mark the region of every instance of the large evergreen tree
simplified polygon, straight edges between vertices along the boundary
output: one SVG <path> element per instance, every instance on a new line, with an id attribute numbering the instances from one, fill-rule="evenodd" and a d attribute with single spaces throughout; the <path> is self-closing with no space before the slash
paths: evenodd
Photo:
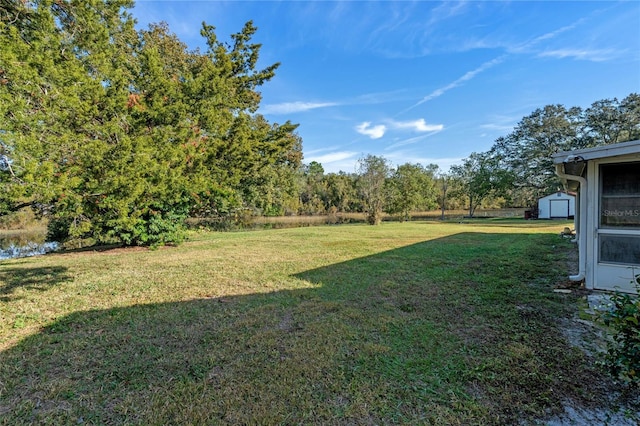
<path id="1" fill-rule="evenodd" d="M 275 180 L 292 176 L 301 162 L 301 144 L 293 123 L 272 124 L 256 113 L 261 98 L 257 88 L 273 77 L 278 64 L 257 70 L 260 44 L 250 43 L 256 29 L 250 21 L 227 43 L 218 40 L 213 27 L 204 23 L 202 33 L 208 45 L 207 52 L 191 51 L 163 24 L 152 25 L 147 30 L 136 32 L 132 17 L 126 12 L 132 3 L 124 0 L 86 2 L 71 0 L 21 2 L 17 0 L 5 2 L 0 9 L 0 156 L 0 208 L 6 212 L 28 205 L 49 216 L 52 236 L 60 240 L 89 238 L 97 242 L 119 242 L 127 244 L 155 244 L 179 240 L 182 220 L 188 214 L 230 214 L 239 207 L 281 206 L 295 195 L 271 192 L 271 199 L 266 201 L 255 194 L 273 186 Z"/>

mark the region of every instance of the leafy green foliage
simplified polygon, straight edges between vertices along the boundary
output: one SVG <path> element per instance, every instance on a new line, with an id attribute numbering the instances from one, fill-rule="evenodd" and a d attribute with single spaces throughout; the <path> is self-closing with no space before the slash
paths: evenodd
<path id="1" fill-rule="evenodd" d="M 372 225 L 377 225 L 381 223 L 382 219 L 382 214 L 385 204 L 385 183 L 390 173 L 391 169 L 388 162 L 384 157 L 369 155 L 358 161 L 358 186 L 360 195 L 362 199 L 365 211 L 367 215 L 367 222 Z"/>
<path id="2" fill-rule="evenodd" d="M 429 165 L 425 170 L 435 182 L 431 184 L 428 179 L 421 185 L 416 182 L 423 171 L 415 170 L 416 165 L 406 164 L 389 171 L 390 175 L 385 180 L 382 204 L 385 211 L 405 219 L 409 218 L 411 210 L 435 208 L 434 200 L 442 211 L 442 218 L 446 209 L 459 209 L 466 205 L 471 217 L 479 206 L 533 206 L 540 197 L 558 190 L 563 185 L 555 174 L 551 156 L 556 152 L 640 139 L 640 95 L 632 93 L 623 99 L 606 99 L 594 102 L 589 108 L 572 107 L 568 108 L 559 104 L 545 106 L 522 118 L 511 133 L 497 139 L 489 151 L 472 154 L 445 174 L 440 173 L 435 179 L 438 170 Z M 334 210 L 345 212 L 354 211 L 373 212 L 362 186 L 363 176 L 361 159 L 357 175 L 344 174 L 306 175 L 300 189 L 301 199 L 301 213 L 315 214 Z M 360 180 L 357 194 L 353 190 L 353 183 Z M 432 194 L 434 184 L 437 195 Z"/>
<path id="3" fill-rule="evenodd" d="M 464 160 L 462 165 L 456 165 L 451 168 L 451 173 L 455 176 L 459 183 L 458 191 L 466 197 L 468 201 L 469 216 L 473 217 L 475 211 L 487 197 L 504 194 L 506 189 L 510 186 L 512 179 L 512 175 L 507 169 L 503 168 L 497 158 L 492 156 L 487 153 L 472 153 L 469 157 Z"/>
<path id="4" fill-rule="evenodd" d="M 611 298 L 612 308 L 602 314 L 600 319 L 611 329 L 613 340 L 609 343 L 607 352 L 605 356 L 604 364 L 614 378 L 622 380 L 635 386 L 640 386 L 640 299 L 636 296 L 625 293 L 616 292 Z M 636 287 L 640 289 L 640 275 L 635 275 Z"/>
<path id="5" fill-rule="evenodd" d="M 306 214 L 313 214 L 324 213 L 327 208 L 327 185 L 322 165 L 317 162 L 313 161 L 302 168 L 300 191 L 301 213 Z"/>
<path id="6" fill-rule="evenodd" d="M 585 125 L 584 136 L 586 140 L 582 145 L 591 146 L 595 146 L 640 139 L 640 94 L 633 93 L 620 101 L 616 99 L 606 99 L 595 102 L 583 112 L 583 121 Z"/>
<path id="7" fill-rule="evenodd" d="M 333 173 L 326 175 L 325 179 L 327 187 L 327 194 L 329 209 L 333 208 L 337 211 L 348 212 L 356 212 L 362 210 L 362 202 L 358 195 L 357 188 L 357 180 L 355 174 L 339 173 Z"/>
<path id="8" fill-rule="evenodd" d="M 5 213 L 28 205 L 51 217 L 51 235 L 64 241 L 118 242 L 129 245 L 153 245 L 181 241 L 183 219 L 189 215 L 232 215 L 246 208 L 280 212 L 290 207 L 294 187 L 278 187 L 278 182 L 291 182 L 301 161 L 301 144 L 293 123 L 272 124 L 256 113 L 261 98 L 257 88 L 274 77 L 278 63 L 257 70 L 260 45 L 250 42 L 257 29 L 250 21 L 227 43 L 217 39 L 213 26 L 203 25 L 202 34 L 208 44 L 206 52 L 191 51 L 163 24 L 152 24 L 147 30 L 135 31 L 133 18 L 125 11 L 133 4 L 129 1 L 87 2 L 38 0 L 31 2 L 11 2 L 0 11 L 0 116 L 3 120 L 0 129 L 0 207 Z"/>
<path id="9" fill-rule="evenodd" d="M 425 167 L 419 164 L 412 164 L 409 163 L 399 166 L 392 172 L 386 183 L 387 197 L 387 204 L 385 210 L 387 213 L 399 215 L 401 221 L 408 220 L 411 218 L 411 211 L 422 210 L 431 210 L 437 206 L 436 201 L 434 174 L 437 166 L 433 165 Z"/>
<path id="10" fill-rule="evenodd" d="M 640 95 L 632 93 L 621 101 L 615 98 L 596 101 L 587 109 L 576 107 L 567 108 L 561 104 L 550 105 L 537 109 L 527 116 L 523 117 L 511 133 L 496 140 L 488 155 L 500 163 L 502 168 L 511 174 L 512 181 L 508 189 L 509 196 L 519 206 L 534 205 L 538 198 L 558 190 L 561 186 L 561 182 L 555 174 L 551 156 L 557 152 L 592 147 L 606 144 L 623 142 L 640 138 Z"/>

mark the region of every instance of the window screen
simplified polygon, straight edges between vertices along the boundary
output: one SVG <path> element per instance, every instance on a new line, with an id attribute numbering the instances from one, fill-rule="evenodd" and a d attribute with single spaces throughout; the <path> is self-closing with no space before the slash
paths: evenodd
<path id="1" fill-rule="evenodd" d="M 600 166 L 601 185 L 600 222 L 601 227 L 623 227 L 640 228 L 640 162 L 629 163 L 609 164 Z"/>
<path id="2" fill-rule="evenodd" d="M 640 265 L 640 236 L 602 235 L 599 236 L 600 244 L 600 262 Z"/>

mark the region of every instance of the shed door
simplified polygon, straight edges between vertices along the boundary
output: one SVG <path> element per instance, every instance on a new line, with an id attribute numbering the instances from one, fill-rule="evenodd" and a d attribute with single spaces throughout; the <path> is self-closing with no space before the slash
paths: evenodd
<path id="1" fill-rule="evenodd" d="M 600 215 L 599 224 L 596 235 L 596 244 L 595 248 L 598 256 L 595 268 L 595 287 L 601 289 L 634 292 L 635 288 L 634 282 L 640 274 L 640 163 L 601 164 L 599 170 L 600 194 Z"/>
<path id="2" fill-rule="evenodd" d="M 569 215 L 569 200 L 565 199 L 559 200 L 550 200 L 550 218 L 567 218 Z"/>

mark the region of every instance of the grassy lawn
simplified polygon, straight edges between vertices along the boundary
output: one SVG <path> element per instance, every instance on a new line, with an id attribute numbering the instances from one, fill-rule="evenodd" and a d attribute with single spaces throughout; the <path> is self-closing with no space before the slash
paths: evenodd
<path id="1" fill-rule="evenodd" d="M 574 247 L 558 235 L 568 222 L 489 219 L 447 224 L 432 222 L 386 223 L 381 226 L 347 225 L 229 233 L 200 233 L 181 246 L 152 251 L 138 248 L 64 253 L 0 262 L 0 423 L 9 424 L 300 424 L 499 424 L 528 423 L 560 412 L 567 400 L 585 406 L 598 405 L 602 398 L 595 384 L 604 381 L 591 358 L 568 344 L 558 325 L 560 319 L 575 316 L 577 296 L 553 293 L 552 289 L 567 274 L 567 257 Z"/>

